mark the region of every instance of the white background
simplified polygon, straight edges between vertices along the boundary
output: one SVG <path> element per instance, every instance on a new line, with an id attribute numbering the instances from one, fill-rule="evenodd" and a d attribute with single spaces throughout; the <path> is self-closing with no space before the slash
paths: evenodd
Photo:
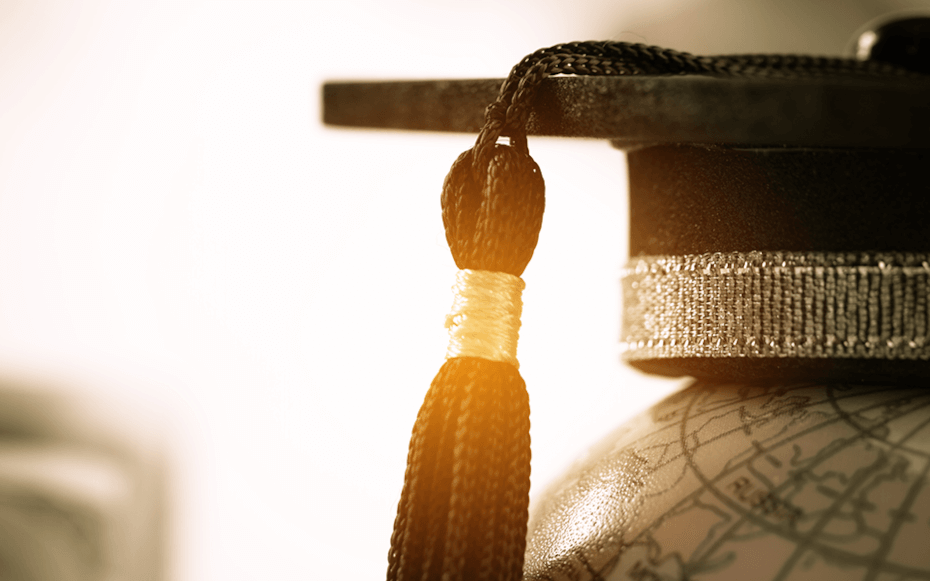
<path id="1" fill-rule="evenodd" d="M 319 85 L 326 79 L 502 77 L 527 52 L 561 42 L 596 38 L 642 42 L 702 53 L 791 51 L 842 54 L 850 35 L 865 21 L 890 10 L 926 6 L 925 2 L 552 1 L 253 2 L 0 1 L 0 365 L 9 382 L 37 378 L 73 390 L 99 391 L 134 405 L 112 404 L 113 416 L 157 425 L 174 460 L 170 569 L 175 579 L 378 579 L 382 575 L 412 420 L 445 351 L 444 320 L 455 270 L 443 238 L 438 199 L 440 184 L 453 159 L 472 144 L 473 136 L 330 129 L 320 125 Z M 534 493 L 598 436 L 679 385 L 678 381 L 647 378 L 619 366 L 616 350 L 619 304 L 617 274 L 625 255 L 625 171 L 622 154 L 602 141 L 531 139 L 530 147 L 547 181 L 547 211 L 539 245 L 528 270 L 519 354 L 533 409 Z"/>

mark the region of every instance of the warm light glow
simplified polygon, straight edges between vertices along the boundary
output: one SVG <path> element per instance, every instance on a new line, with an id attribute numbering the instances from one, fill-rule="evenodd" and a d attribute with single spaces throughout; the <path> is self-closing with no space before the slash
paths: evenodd
<path id="1" fill-rule="evenodd" d="M 186 580 L 379 578 L 383 574 L 411 425 L 423 395 L 444 357 L 450 282 L 456 272 L 442 234 L 438 197 L 444 173 L 474 137 L 327 129 L 319 125 L 319 86 L 327 78 L 502 77 L 518 59 L 535 48 L 578 38 L 610 38 L 623 30 L 616 3 L 595 0 L 572 6 L 541 2 L 435 4 L 424 2 L 127 2 L 40 0 L 0 6 L 0 369 L 6 377 L 40 377 L 71 390 L 117 393 L 147 410 L 167 408 L 169 419 L 157 422 L 174 444 L 172 578 Z M 616 354 L 619 290 L 617 277 L 626 244 L 623 155 L 603 141 L 535 139 L 529 144 L 548 184 L 547 212 L 535 256 L 527 271 L 519 358 L 533 406 L 533 486 L 548 482 L 587 444 L 673 387 L 675 383 L 647 380 L 620 366 Z M 132 431 L 138 417 L 115 405 L 106 412 Z"/>

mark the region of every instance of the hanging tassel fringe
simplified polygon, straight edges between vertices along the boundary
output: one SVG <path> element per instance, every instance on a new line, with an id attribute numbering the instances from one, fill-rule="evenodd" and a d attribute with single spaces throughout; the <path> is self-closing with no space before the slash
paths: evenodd
<path id="1" fill-rule="evenodd" d="M 388 579 L 461 581 L 503 579 L 516 581 L 521 578 L 525 544 L 530 468 L 529 426 L 529 404 L 524 381 L 511 364 L 469 357 L 448 359 L 435 378 L 418 415 L 410 444 L 407 475 L 395 525 Z"/>

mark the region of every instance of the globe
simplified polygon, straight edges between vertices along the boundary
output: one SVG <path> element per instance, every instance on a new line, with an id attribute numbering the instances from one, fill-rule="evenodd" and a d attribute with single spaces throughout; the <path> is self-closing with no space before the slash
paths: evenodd
<path id="1" fill-rule="evenodd" d="M 920 387 L 836 384 L 725 384 L 696 381 L 615 431 L 583 457 L 534 504 L 530 522 L 524 579 L 553 581 L 806 580 L 844 580 L 895 581 L 930 579 L 930 391 Z"/>

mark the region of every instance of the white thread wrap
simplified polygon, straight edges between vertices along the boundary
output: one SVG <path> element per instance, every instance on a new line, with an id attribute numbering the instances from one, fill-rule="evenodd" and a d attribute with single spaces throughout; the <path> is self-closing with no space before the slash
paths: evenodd
<path id="1" fill-rule="evenodd" d="M 632 259 L 622 275 L 624 301 L 621 348 L 626 361 L 675 357 L 792 357 L 813 358 L 930 359 L 930 253 L 735 252 L 680 256 L 643 256 Z"/>
<path id="2" fill-rule="evenodd" d="M 494 361 L 507 362 L 519 369 L 516 354 L 522 308 L 522 292 L 525 286 L 524 281 L 519 277 L 500 272 L 464 269 L 458 271 L 453 289 L 454 297 L 451 313 L 447 315 L 445 325 L 449 332 L 450 339 L 446 357 L 476 357 Z"/>

